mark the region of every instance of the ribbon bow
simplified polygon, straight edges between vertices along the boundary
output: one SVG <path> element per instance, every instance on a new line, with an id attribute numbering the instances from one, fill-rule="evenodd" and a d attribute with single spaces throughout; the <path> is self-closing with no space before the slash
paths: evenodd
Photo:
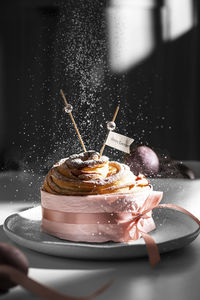
<path id="1" fill-rule="evenodd" d="M 151 213 L 154 208 L 168 208 L 180 211 L 188 215 L 197 222 L 200 227 L 200 220 L 188 211 L 181 207 L 173 204 L 159 204 L 162 198 L 163 194 L 162 192 L 157 192 L 153 191 L 147 198 L 144 203 L 141 207 L 136 206 L 134 212 L 132 212 L 132 217 L 130 221 L 124 223 L 124 241 L 126 242 L 135 241 L 141 237 L 144 239 L 147 249 L 150 264 L 153 268 L 160 260 L 160 255 L 158 247 L 154 240 L 148 233 L 143 230 L 144 219 L 151 218 Z"/>

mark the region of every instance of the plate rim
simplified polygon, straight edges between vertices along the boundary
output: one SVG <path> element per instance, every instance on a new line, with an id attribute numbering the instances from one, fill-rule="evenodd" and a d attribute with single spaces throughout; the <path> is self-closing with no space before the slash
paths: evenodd
<path id="1" fill-rule="evenodd" d="M 69 247 L 76 247 L 99 249 L 109 249 L 125 247 L 146 247 L 145 243 L 143 239 L 143 243 L 120 243 L 109 241 L 111 242 L 99 243 L 77 242 L 65 240 L 60 239 L 60 242 L 58 238 L 57 237 L 58 241 L 54 244 L 54 247 L 66 246 Z M 10 229 L 8 225 L 9 221 L 15 217 L 20 217 L 19 212 L 15 212 L 15 213 L 10 214 L 5 220 L 3 224 L 3 229 L 6 234 L 17 243 L 16 240 L 25 241 L 29 243 L 30 244 L 36 244 L 45 247 L 49 244 L 42 241 L 36 241 L 26 238 L 23 237 L 17 234 Z M 175 241 L 180 241 L 184 239 L 190 239 L 192 243 L 192 241 L 197 238 L 200 233 L 200 226 L 197 225 L 197 229 L 193 231 L 193 232 L 183 236 L 176 238 L 174 238 L 169 240 L 156 243 L 159 249 L 159 247 L 161 247 L 170 242 L 172 243 Z M 192 218 L 180 211 L 174 210 L 175 212 L 176 213 L 184 215 L 189 218 L 196 223 Z M 35 206 L 24 210 L 24 211 L 36 208 L 39 206 Z M 152 231 L 152 232 L 156 230 L 157 229 L 158 231 L 158 227 Z M 171 210 L 170 208 L 166 208 L 167 210 Z M 28 246 L 25 247 L 29 248 Z M 46 234 L 45 231 L 44 234 Z"/>

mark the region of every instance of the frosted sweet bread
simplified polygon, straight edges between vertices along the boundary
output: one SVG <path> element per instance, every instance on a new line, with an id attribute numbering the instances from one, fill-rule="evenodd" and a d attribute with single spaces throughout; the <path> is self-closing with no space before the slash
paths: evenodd
<path id="1" fill-rule="evenodd" d="M 130 193 L 139 187 L 144 188 L 150 186 L 144 175 L 135 176 L 127 165 L 119 163 L 115 161 L 109 161 L 108 157 L 104 156 L 100 157 L 99 153 L 93 151 L 89 151 L 79 154 L 72 155 L 68 158 L 60 160 L 48 173 L 45 179 L 43 189 L 49 193 L 65 195 L 92 195 L 116 193 Z"/>
<path id="2" fill-rule="evenodd" d="M 124 232 L 126 225 L 133 217 L 133 213 L 142 206 L 149 195 L 153 193 L 152 188 L 147 179 L 143 175 L 135 176 L 126 165 L 110 160 L 105 156 L 100 157 L 99 153 L 93 151 L 89 151 L 80 154 L 76 154 L 61 160 L 53 166 L 46 176 L 41 192 L 42 216 L 42 230 L 47 233 L 63 239 L 74 241 L 95 242 L 104 242 L 109 241 L 120 242 L 124 242 Z M 151 210 L 145 218 L 141 220 L 141 228 L 146 232 L 152 231 L 155 227 Z"/>

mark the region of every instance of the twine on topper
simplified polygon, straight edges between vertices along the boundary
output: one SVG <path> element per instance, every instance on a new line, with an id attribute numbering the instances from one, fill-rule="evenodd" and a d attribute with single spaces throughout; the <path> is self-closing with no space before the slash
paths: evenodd
<path id="1" fill-rule="evenodd" d="M 65 113 L 66 111 L 69 115 L 71 119 L 77 134 L 83 148 L 84 152 L 86 152 L 86 149 L 80 134 L 74 119 L 72 113 L 73 108 L 72 105 L 67 102 L 66 98 L 62 89 L 60 89 L 60 93 L 65 103 L 65 109 L 64 107 Z"/>

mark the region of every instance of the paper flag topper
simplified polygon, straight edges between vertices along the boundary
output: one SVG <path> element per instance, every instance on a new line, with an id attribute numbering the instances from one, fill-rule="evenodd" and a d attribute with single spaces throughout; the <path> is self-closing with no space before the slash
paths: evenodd
<path id="1" fill-rule="evenodd" d="M 112 131 L 110 131 L 106 141 L 106 145 L 107 145 L 111 147 L 127 153 L 130 153 L 130 146 L 134 140 L 135 139 L 130 138 L 125 136 Z"/>

